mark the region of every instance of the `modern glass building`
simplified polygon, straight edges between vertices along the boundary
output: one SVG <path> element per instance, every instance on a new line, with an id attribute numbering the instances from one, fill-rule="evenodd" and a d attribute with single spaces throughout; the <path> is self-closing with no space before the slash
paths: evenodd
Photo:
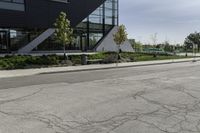
<path id="1" fill-rule="evenodd" d="M 54 38 L 53 33 L 54 33 L 53 24 L 61 11 L 66 12 L 71 22 L 71 24 L 74 30 L 75 40 L 68 46 L 67 50 L 86 51 L 94 51 L 99 42 L 112 30 L 114 26 L 118 25 L 118 0 L 53 0 L 0 0 L 0 53 L 21 53 L 52 51 L 62 51 L 62 45 L 57 42 Z"/>

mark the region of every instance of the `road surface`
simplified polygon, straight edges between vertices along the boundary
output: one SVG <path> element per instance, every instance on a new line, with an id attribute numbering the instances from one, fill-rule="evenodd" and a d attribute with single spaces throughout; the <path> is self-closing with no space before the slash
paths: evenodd
<path id="1" fill-rule="evenodd" d="M 200 133 L 200 62 L 195 63 L 190 62 L 184 63 L 138 67 L 117 69 L 109 70 L 105 70 L 80 72 L 49 74 L 38 75 L 23 77 L 0 79 L 0 133 Z"/>

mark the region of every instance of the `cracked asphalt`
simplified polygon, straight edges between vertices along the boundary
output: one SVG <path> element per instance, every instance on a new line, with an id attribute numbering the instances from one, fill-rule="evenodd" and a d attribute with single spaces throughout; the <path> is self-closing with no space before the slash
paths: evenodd
<path id="1" fill-rule="evenodd" d="M 200 133 L 200 62 L 195 63 L 190 62 L 184 63 L 127 68 L 82 72 L 64 73 L 37 75 L 23 77 L 0 79 L 0 133 Z"/>

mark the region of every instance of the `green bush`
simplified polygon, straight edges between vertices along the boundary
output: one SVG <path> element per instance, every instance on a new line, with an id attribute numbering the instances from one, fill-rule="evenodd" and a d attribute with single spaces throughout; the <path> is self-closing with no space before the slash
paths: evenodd
<path id="1" fill-rule="evenodd" d="M 30 56 L 5 56 L 4 58 L 0 58 L 0 69 L 21 69 L 32 66 L 41 66 L 54 65 L 58 65 L 59 63 L 59 57 L 55 55 L 52 55 L 48 56 L 40 56 L 42 57 L 36 56 L 38 57 Z"/>
<path id="2" fill-rule="evenodd" d="M 92 54 L 93 55 L 88 55 L 88 59 L 90 60 L 97 59 L 104 59 L 106 57 L 106 53 L 100 52 L 102 53 Z"/>
<path id="3" fill-rule="evenodd" d="M 64 57 L 63 56 L 51 55 L 47 55 L 49 56 L 43 55 L 45 56 L 10 56 L 0 57 L 0 69 L 21 69 L 26 68 L 41 67 L 46 66 L 59 65 L 64 59 Z M 119 54 L 122 60 L 121 59 L 122 62 L 139 61 L 161 60 L 168 59 L 173 59 L 186 58 L 182 56 L 174 56 L 170 55 L 160 54 L 157 53 L 157 56 L 154 56 L 154 53 L 138 53 L 124 52 Z M 103 52 L 95 54 L 89 55 L 88 54 L 88 58 L 89 60 L 102 59 L 103 64 L 104 63 L 115 63 L 117 60 L 117 53 L 115 52 Z M 81 63 L 81 55 L 70 55 L 69 58 L 73 64 L 74 65 L 80 65 Z"/>

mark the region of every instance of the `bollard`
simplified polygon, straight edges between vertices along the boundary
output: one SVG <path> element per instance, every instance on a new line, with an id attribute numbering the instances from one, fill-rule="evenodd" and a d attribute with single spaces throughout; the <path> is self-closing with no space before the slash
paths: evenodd
<path id="1" fill-rule="evenodd" d="M 83 65 L 87 65 L 87 62 L 88 58 L 87 60 L 87 55 L 83 54 L 81 56 L 81 64 Z"/>

